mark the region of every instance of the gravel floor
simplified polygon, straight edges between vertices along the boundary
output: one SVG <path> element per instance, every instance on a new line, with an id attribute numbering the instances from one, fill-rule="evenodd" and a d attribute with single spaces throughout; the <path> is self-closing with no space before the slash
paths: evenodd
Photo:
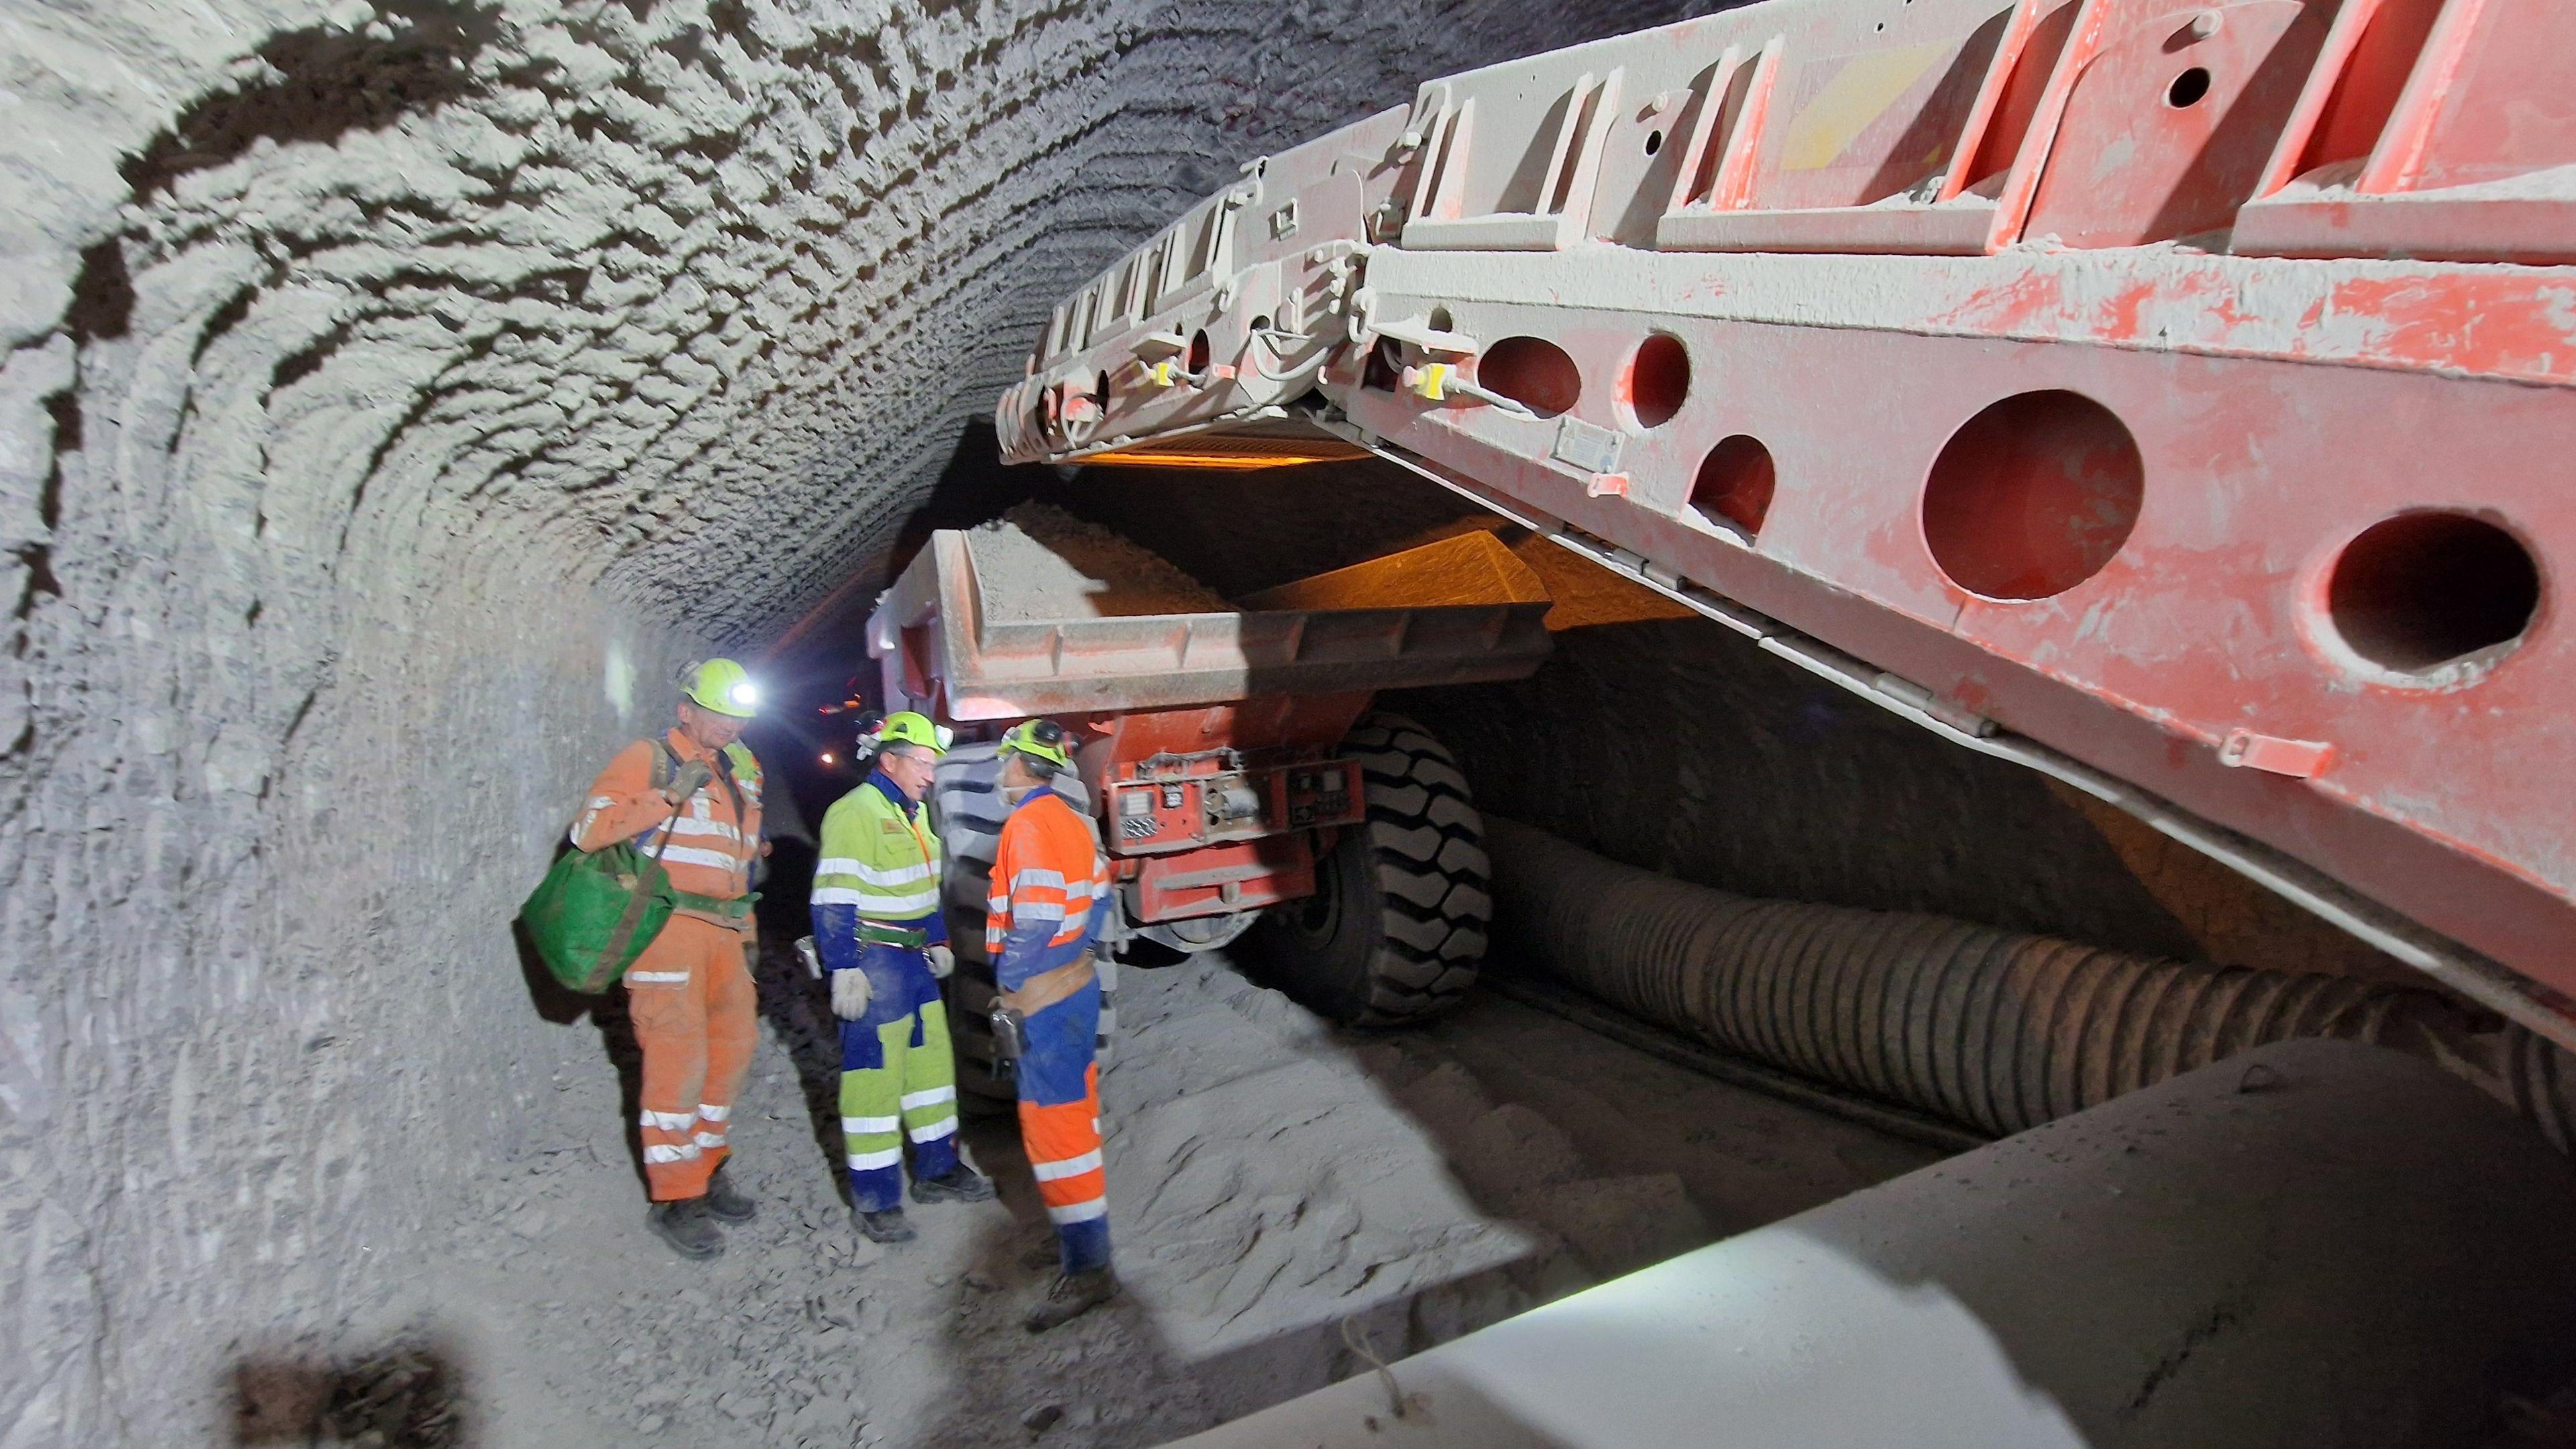
<path id="1" fill-rule="evenodd" d="M 1046 1275 L 1023 1260 L 1049 1240 L 1008 1118 L 969 1121 L 970 1153 L 1003 1184 L 1001 1203 L 912 1209 L 922 1238 L 891 1250 L 855 1238 L 833 1178 L 832 1037 L 818 999 L 775 957 L 763 967 L 763 1042 L 735 1121 L 736 1175 L 764 1209 L 714 1264 L 683 1263 L 647 1235 L 612 1060 L 625 1054 L 612 1020 L 598 1069 L 557 1079 L 563 1139 L 490 1184 L 498 1212 L 437 1255 L 383 1329 L 391 1341 L 431 1343 L 459 1437 L 417 1441 L 497 1447 L 723 1443 L 794 1445 L 1150 1445 L 1356 1372 L 1345 1331 L 1387 1357 L 1428 1346 L 1609 1274 L 1811 1205 L 1930 1161 L 1931 1151 L 1708 1080 L 1491 995 L 1427 1029 L 1393 1036 L 1337 1033 L 1212 959 L 1126 976 L 1122 1051 L 1105 1084 L 1112 1208 L 1126 1298 L 1065 1330 L 1031 1338 L 1016 1319 Z"/>

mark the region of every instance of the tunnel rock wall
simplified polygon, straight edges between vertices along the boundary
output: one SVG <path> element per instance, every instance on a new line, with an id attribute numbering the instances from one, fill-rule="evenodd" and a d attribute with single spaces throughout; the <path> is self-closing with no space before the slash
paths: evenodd
<path id="1" fill-rule="evenodd" d="M 604 754 L 665 716 L 671 668 L 712 643 L 746 649 L 884 550 L 936 464 L 1011 375 L 1051 301 L 1256 155 L 1403 99 L 1421 77 L 1670 18 L 1674 6 L 1604 0 L 1142 4 L 629 0 L 595 4 L 228 0 L 172 7 L 61 0 L 11 10 L 0 54 L 0 589 L 11 609 L 0 670 L 0 1213 L 11 1231 L 0 1251 L 0 1444 L 174 1444 L 218 1439 L 238 1374 L 337 1346 L 343 1325 L 397 1309 L 404 1275 L 434 1270 L 438 1230 L 491 1213 L 483 1174 L 547 1143 L 555 1075 L 605 1072 L 595 1033 L 542 1020 L 506 925 Z"/>
<path id="2" fill-rule="evenodd" d="M 2215 862 L 2023 766 L 1961 749 L 1705 620 L 1686 617 L 1581 628 L 1556 633 L 1553 657 L 1529 680 L 1497 686 L 1404 692 L 1389 702 L 1433 724 L 1455 751 L 1481 806 L 1633 865 L 1744 895 L 1941 915 L 2146 955 L 2333 974 L 2419 987 L 2423 976 Z"/>

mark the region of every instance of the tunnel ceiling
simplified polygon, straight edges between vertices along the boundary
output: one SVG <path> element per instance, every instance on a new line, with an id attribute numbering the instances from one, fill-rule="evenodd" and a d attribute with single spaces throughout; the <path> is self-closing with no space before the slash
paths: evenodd
<path id="1" fill-rule="evenodd" d="M 64 7 L 22 16 L 7 83 L 34 140 L 10 159 L 28 207 L 6 221 L 25 270 L 5 315 L 14 419 L 63 450 L 106 403 L 130 453 L 113 484 L 186 488 L 248 520 L 250 537 L 225 563 L 242 578 L 541 543 L 549 567 L 717 637 L 755 635 L 849 570 L 1011 374 L 1053 299 L 1253 156 L 1405 98 L 1421 77 L 1671 17 L 1672 4 L 937 4 L 609 3 L 593 5 L 225 4 L 193 7 Z M 87 503 L 33 458 L 12 479 L 11 547 L 23 556 Z M 70 381 L 77 348 L 84 397 L 39 419 L 29 407 Z"/>

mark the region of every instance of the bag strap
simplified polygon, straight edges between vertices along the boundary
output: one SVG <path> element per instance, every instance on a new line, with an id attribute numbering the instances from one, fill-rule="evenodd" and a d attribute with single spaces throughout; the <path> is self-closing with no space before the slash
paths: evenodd
<path id="1" fill-rule="evenodd" d="M 737 827 L 747 826 L 749 822 L 743 794 L 735 773 L 733 757 L 729 749 L 716 752 L 719 763 L 719 777 L 725 786 L 729 800 L 732 806 Z"/>
<path id="2" fill-rule="evenodd" d="M 627 903 L 586 985 L 593 993 L 606 989 L 606 972 L 612 970 L 622 971 L 627 947 L 640 924 L 648 901 L 667 878 L 661 859 L 676 833 L 665 820 L 661 840 L 644 868 L 640 871 Z M 655 740 L 655 768 L 659 773 L 665 756 L 669 755 L 668 746 Z M 660 784 L 668 785 L 667 774 Z"/>
<path id="3" fill-rule="evenodd" d="M 679 767 L 678 757 L 665 740 L 658 738 L 647 741 L 653 749 L 649 784 L 656 790 L 665 789 L 677 775 Z M 747 812 L 730 748 L 716 752 L 719 776 L 725 786 L 737 825 L 748 824 Z"/>

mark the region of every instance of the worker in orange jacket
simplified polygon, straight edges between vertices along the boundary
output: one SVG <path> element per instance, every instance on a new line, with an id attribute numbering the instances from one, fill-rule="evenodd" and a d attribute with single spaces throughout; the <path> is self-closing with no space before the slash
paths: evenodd
<path id="1" fill-rule="evenodd" d="M 631 1018 L 642 1056 L 640 1128 L 653 1231 L 685 1258 L 712 1259 L 725 1245 L 718 1224 L 750 1222 L 757 1205 L 727 1181 L 728 1121 L 756 1042 L 756 994 L 749 963 L 756 943 L 749 882 L 753 859 L 766 852 L 760 836 L 762 783 L 759 765 L 739 738 L 757 703 L 757 690 L 740 664 L 726 658 L 694 664 L 684 677 L 677 726 L 659 740 L 639 740 L 620 752 L 595 781 L 570 837 L 574 847 L 590 852 L 627 840 L 647 856 L 658 855 L 680 904 L 625 974 Z"/>
<path id="2" fill-rule="evenodd" d="M 998 1006 L 1017 1019 L 1021 1045 L 1015 1066 L 1023 1140 L 1040 1196 L 1058 1237 L 1060 1270 L 1045 1297 L 1023 1320 L 1031 1332 L 1058 1326 L 1113 1298 L 1119 1289 L 1111 1270 L 1095 1050 L 1102 994 L 1089 954 L 1110 904 L 1105 870 L 1090 821 L 1049 786 L 1071 767 L 1070 742 L 1060 725 L 1035 719 L 1012 729 L 1001 746 L 1001 788 L 1013 807 L 1000 832 L 987 901 L 986 950 L 995 970 Z"/>

